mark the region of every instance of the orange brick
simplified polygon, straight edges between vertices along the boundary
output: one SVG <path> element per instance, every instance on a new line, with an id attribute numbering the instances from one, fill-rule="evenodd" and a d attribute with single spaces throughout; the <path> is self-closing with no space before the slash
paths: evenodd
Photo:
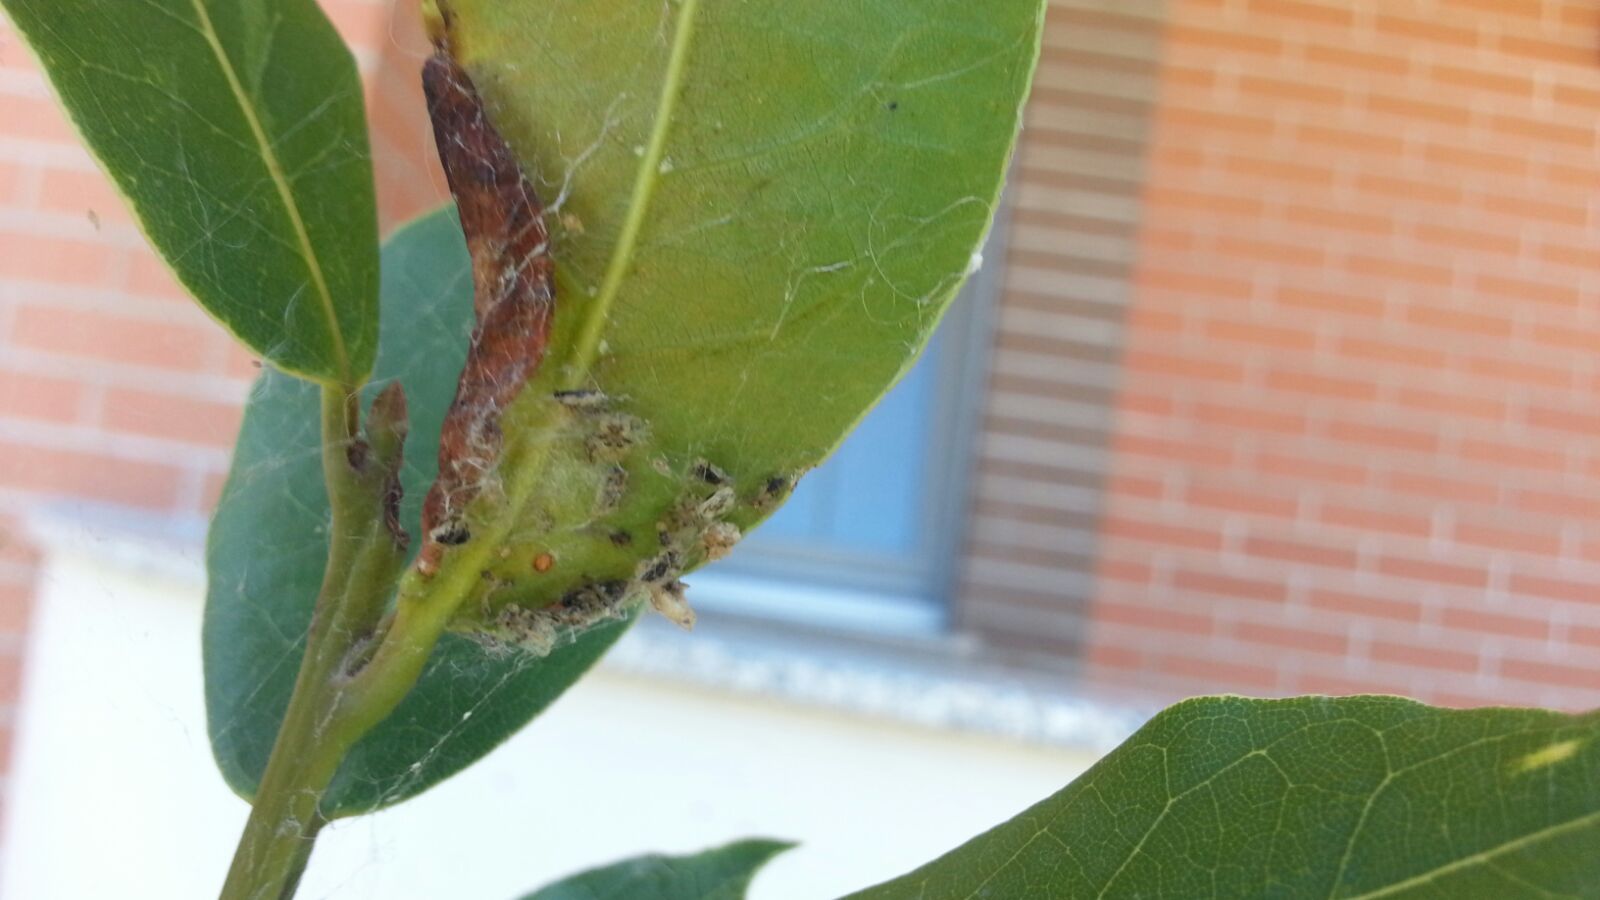
<path id="1" fill-rule="evenodd" d="M 1509 71 L 1501 70 L 1490 70 L 1485 67 L 1462 67 L 1436 63 L 1431 68 L 1429 74 L 1432 80 L 1447 86 L 1507 95 L 1512 97 L 1533 99 L 1536 84 L 1526 70 Z M 1496 12 L 1503 14 L 1513 8 L 1514 4 L 1507 5 L 1502 2 L 1502 8 Z"/>
<path id="2" fill-rule="evenodd" d="M 1256 623 L 1245 622 L 1234 625 L 1233 634 L 1241 640 L 1274 648 L 1304 652 L 1343 655 L 1349 652 L 1349 642 L 1345 635 Z"/>
<path id="3" fill-rule="evenodd" d="M 146 508 L 172 508 L 182 479 L 182 471 L 174 466 L 132 461 L 96 454 L 0 441 L 0 458 L 6 459 L 6 466 L 0 466 L 0 486 L 39 493 L 75 497 Z"/>
<path id="4" fill-rule="evenodd" d="M 1422 263 L 1413 260 L 1363 254 L 1351 254 L 1347 264 L 1350 270 L 1355 273 L 1400 282 L 1408 282 L 1449 287 L 1454 283 L 1454 272 L 1450 267 Z"/>
<path id="5" fill-rule="evenodd" d="M 1463 199 L 1463 191 L 1458 187 L 1442 183 L 1395 177 L 1368 172 L 1363 172 L 1355 178 L 1354 183 L 1357 189 L 1373 195 L 1383 202 L 1390 203 L 1400 200 L 1457 207 Z"/>
<path id="6" fill-rule="evenodd" d="M 1567 308 L 1577 308 L 1583 301 L 1582 292 L 1575 282 L 1542 283 L 1518 278 L 1485 273 L 1477 276 L 1473 282 L 1473 287 L 1477 290 L 1490 295 L 1516 301 L 1532 301 Z M 1591 266 L 1600 260 L 1590 249 L 1583 258 L 1582 265 Z"/>
<path id="7" fill-rule="evenodd" d="M 106 392 L 103 403 L 103 421 L 108 428 L 133 433 L 224 448 L 230 447 L 237 433 L 242 411 L 239 404 L 222 403 L 154 392 L 112 387 Z"/>
<path id="8" fill-rule="evenodd" d="M 78 214 L 92 213 L 100 222 L 127 222 L 131 220 L 123 200 L 106 176 L 96 170 L 62 169 L 46 169 L 43 173 L 38 202 L 43 209 Z"/>
<path id="9" fill-rule="evenodd" d="M 1132 519 L 1122 515 L 1112 514 L 1107 516 L 1103 524 L 1103 534 L 1107 537 L 1160 545 L 1169 545 L 1202 550 L 1220 551 L 1222 544 L 1222 536 L 1214 531 Z"/>
<path id="10" fill-rule="evenodd" d="M 1575 377 L 1570 370 L 1521 361 L 1478 356 L 1467 358 L 1465 368 L 1468 373 L 1484 377 L 1496 383 L 1499 390 L 1504 390 L 1506 381 L 1542 387 L 1566 389 L 1572 386 Z"/>
<path id="11" fill-rule="evenodd" d="M 1174 588 L 1229 599 L 1245 599 L 1280 604 L 1286 600 L 1287 590 L 1283 582 L 1225 575 L 1217 573 L 1181 568 L 1174 573 L 1172 581 Z"/>
<path id="12" fill-rule="evenodd" d="M 1446 627 L 1487 634 L 1542 640 L 1549 639 L 1549 625 L 1543 620 L 1492 612 L 1462 608 L 1458 606 L 1448 606 L 1443 610 L 1441 623 Z"/>
<path id="13" fill-rule="evenodd" d="M 1535 405 L 1527 408 L 1523 415 L 1531 426 L 1569 432 L 1583 436 L 1600 436 L 1600 413 L 1581 412 L 1568 408 L 1540 407 Z"/>
<path id="14" fill-rule="evenodd" d="M 1455 48 L 1476 48 L 1487 42 L 1487 35 L 1481 35 L 1476 29 L 1447 24 L 1434 19 L 1418 20 L 1387 14 L 1379 14 L 1375 21 L 1375 30 L 1380 35 L 1404 39 L 1408 42 L 1424 42 L 1448 45 Z"/>
<path id="15" fill-rule="evenodd" d="M 1432 533 L 1433 523 L 1430 516 L 1403 513 L 1384 508 L 1374 509 L 1338 503 L 1329 502 L 1323 504 L 1319 513 L 1320 519 L 1328 524 L 1371 532 L 1379 532 L 1414 537 L 1427 537 Z"/>
<path id="16" fill-rule="evenodd" d="M 1587 226 L 1589 219 L 1588 197 L 1569 196 L 1561 199 L 1547 199 L 1523 194 L 1515 195 L 1499 193 L 1491 194 L 1485 193 L 1481 201 L 1484 208 L 1497 214 L 1514 216 L 1538 222 L 1559 224 L 1580 228 Z"/>
<path id="17" fill-rule="evenodd" d="M 1179 656 L 1168 656 L 1159 661 L 1159 669 L 1168 674 L 1182 676 L 1217 690 L 1245 688 L 1269 689 L 1276 686 L 1277 676 L 1275 669 L 1265 666 L 1228 662 L 1211 658 L 1199 658 Z"/>
<path id="18" fill-rule="evenodd" d="M 1227 171 L 1245 177 L 1318 188 L 1331 188 L 1335 186 L 1336 170 L 1332 166 L 1293 162 L 1277 158 L 1265 158 L 1231 155 L 1224 159 L 1224 166 Z"/>
<path id="19" fill-rule="evenodd" d="M 1600 584 L 1519 573 L 1514 573 L 1509 577 L 1508 588 L 1512 594 L 1527 594 L 1551 599 L 1588 605 L 1592 605 L 1600 600 Z"/>
<path id="20" fill-rule="evenodd" d="M 1112 440 L 1114 452 L 1154 458 L 1160 460 L 1194 465 L 1227 466 L 1233 461 L 1233 451 L 1225 447 L 1218 447 L 1184 440 L 1126 433 L 1119 433 Z"/>
<path id="21" fill-rule="evenodd" d="M 1364 618 L 1375 618 L 1414 623 L 1421 622 L 1422 608 L 1419 603 L 1409 600 L 1396 600 L 1322 588 L 1313 588 L 1310 593 L 1310 605 L 1315 608 L 1340 615 Z"/>
<path id="22" fill-rule="evenodd" d="M 1592 86 L 1569 83 L 1558 83 L 1553 86 L 1552 97 L 1558 103 L 1577 106 L 1589 111 L 1600 110 L 1600 89 Z"/>
<path id="23" fill-rule="evenodd" d="M 1298 23 L 1313 23 L 1321 26 L 1350 27 L 1355 24 L 1355 14 L 1346 4 L 1326 5 L 1298 0 L 1249 0 L 1248 13 L 1286 18 Z"/>
<path id="24" fill-rule="evenodd" d="M 1381 573 L 1397 577 L 1474 588 L 1487 588 L 1487 572 L 1481 567 L 1385 555 L 1379 559 L 1377 568 Z"/>
<path id="25" fill-rule="evenodd" d="M 112 246 L 93 242 L 51 237 L 27 233 L 7 233 L 0 236 L 0 271 L 9 277 L 62 285 L 94 286 L 111 287 L 117 258 L 124 252 Z"/>
<path id="26" fill-rule="evenodd" d="M 1098 641 L 1088 649 L 1087 656 L 1090 666 L 1131 671 L 1141 671 L 1147 668 L 1143 653 L 1136 649 L 1111 645 Z"/>
<path id="27" fill-rule="evenodd" d="M 1300 288 L 1286 285 L 1278 288 L 1274 295 L 1277 305 L 1313 312 L 1339 313 L 1367 317 L 1382 317 L 1387 304 L 1382 298 L 1365 296 L 1346 292 L 1335 292 Z"/>
<path id="28" fill-rule="evenodd" d="M 1301 246 L 1273 240 L 1223 235 L 1213 238 L 1214 249 L 1219 255 L 1279 265 L 1320 267 L 1325 263 L 1326 255 L 1322 249 Z"/>
<path id="29" fill-rule="evenodd" d="M 1497 234 L 1464 229 L 1441 224 L 1424 222 L 1416 224 L 1414 232 L 1418 240 L 1427 243 L 1484 253 L 1494 253 L 1515 256 L 1521 252 L 1521 240 L 1514 234 Z"/>
<path id="30" fill-rule="evenodd" d="M 1232 361 L 1131 349 L 1124 356 L 1124 365 L 1131 372 L 1147 372 L 1187 379 L 1203 379 L 1227 382 L 1243 382 L 1245 374 L 1244 366 Z"/>
<path id="31" fill-rule="evenodd" d="M 1268 77 L 1256 75 L 1243 75 L 1237 81 L 1241 92 L 1255 95 L 1272 103 L 1282 103 L 1342 106 L 1348 98 L 1347 92 L 1341 87 L 1300 80 Z"/>
<path id="32" fill-rule="evenodd" d="M 1185 272 L 1147 267 L 1141 267 L 1137 277 L 1138 285 L 1141 289 L 1169 291 L 1192 299 L 1247 300 L 1253 296 L 1255 287 L 1253 282 L 1247 279 L 1234 278 L 1199 272 Z"/>
<path id="33" fill-rule="evenodd" d="M 1235 406 L 1203 401 L 1194 405 L 1194 418 L 1204 426 L 1222 426 L 1243 431 L 1269 431 L 1282 434 L 1298 435 L 1304 433 L 1307 427 L 1306 417 L 1301 412 L 1282 412 L 1248 406 Z"/>
<path id="34" fill-rule="evenodd" d="M 1213 319 L 1206 323 L 1204 330 L 1208 337 L 1219 340 L 1256 344 L 1280 350 L 1305 352 L 1315 348 L 1317 341 L 1315 334 L 1300 328 L 1257 323 L 1220 320 Z"/>
<path id="35" fill-rule="evenodd" d="M 1403 386 L 1396 389 L 1394 396 L 1399 405 L 1427 412 L 1500 421 L 1506 417 L 1506 403 L 1496 396 L 1470 396 L 1458 395 L 1421 388 Z"/>
<path id="36" fill-rule="evenodd" d="M 64 148 L 79 146 L 80 140 L 53 97 L 26 97 L 16 94 L 0 94 L 0 121 L 5 123 L 6 137 L 59 144 Z M 10 43 L 8 50 L 16 47 L 16 43 Z"/>
<path id="37" fill-rule="evenodd" d="M 1367 107 L 1373 112 L 1397 117 L 1410 121 L 1427 121 L 1455 127 L 1464 128 L 1471 124 L 1472 114 L 1470 108 L 1458 105 L 1420 100 L 1407 96 L 1399 96 L 1384 94 L 1373 94 L 1366 98 Z"/>
<path id="38" fill-rule="evenodd" d="M 1363 120 L 1351 125 L 1334 126 L 1319 122 L 1306 122 L 1298 124 L 1295 133 L 1300 150 L 1325 147 L 1337 150 L 1342 156 L 1365 156 L 1380 160 L 1388 161 L 1401 156 L 1405 153 L 1408 145 L 1404 137 Z"/>
<path id="39" fill-rule="evenodd" d="M 59 423 L 69 423 L 77 421 L 86 391 L 81 383 L 72 380 L 0 369 L 0 418 L 9 417 Z"/>
<path id="40" fill-rule="evenodd" d="M 1337 346 L 1340 355 L 1366 361 L 1420 366 L 1435 369 L 1444 368 L 1447 358 L 1444 353 L 1420 346 L 1415 339 L 1391 340 L 1346 337 L 1339 340 Z"/>
<path id="41" fill-rule="evenodd" d="M 1371 657 L 1376 661 L 1433 669 L 1463 672 L 1477 672 L 1480 668 L 1480 659 L 1476 653 L 1422 646 L 1418 644 L 1377 641 L 1371 647 Z"/>
<path id="42" fill-rule="evenodd" d="M 1594 659 L 1572 661 L 1564 664 L 1540 660 L 1507 658 L 1500 661 L 1500 673 L 1507 678 L 1559 686 L 1593 689 L 1598 685 Z"/>
<path id="43" fill-rule="evenodd" d="M 17 345 L 44 352 L 131 364 L 192 371 L 204 370 L 213 335 L 200 329 L 183 325 L 54 307 L 24 306 L 17 311 L 12 336 Z"/>
<path id="44" fill-rule="evenodd" d="M 1568 42 L 1548 40 L 1513 34 L 1500 34 L 1496 43 L 1497 49 L 1506 55 L 1540 65 L 1559 64 L 1581 67 L 1580 71 L 1588 71 L 1594 65 L 1594 49 L 1591 42 Z"/>
<path id="45" fill-rule="evenodd" d="M 1347 377 L 1278 370 L 1267 372 L 1265 380 L 1266 387 L 1282 392 L 1309 394 L 1337 399 L 1364 401 L 1376 401 L 1378 394 L 1377 385 L 1367 382 Z"/>
<path id="46" fill-rule="evenodd" d="M 1191 635 L 1209 635 L 1214 631 L 1213 622 L 1209 616 L 1192 614 L 1169 608 L 1145 607 L 1123 602 L 1103 602 L 1095 604 L 1093 621 Z"/>
<path id="47" fill-rule="evenodd" d="M 1288 519 L 1294 519 L 1299 505 L 1296 500 L 1260 494 L 1247 488 L 1234 488 L 1191 485 L 1185 493 L 1185 501 L 1191 505 L 1205 508 Z"/>
<path id="48" fill-rule="evenodd" d="M 1485 504 L 1496 504 L 1501 494 L 1497 484 L 1463 480 L 1419 472 L 1391 472 L 1384 479 L 1388 488 L 1398 492 L 1426 497 L 1453 503 L 1475 502 Z"/>
<path id="49" fill-rule="evenodd" d="M 1169 47 L 1203 49 L 1234 53 L 1243 53 L 1260 56 L 1282 56 L 1285 44 L 1275 35 L 1258 33 L 1232 28 L 1209 29 L 1191 21 L 1176 19 L 1169 24 L 1166 33 L 1166 40 Z"/>
<path id="50" fill-rule="evenodd" d="M 1533 512 L 1584 519 L 1600 518 L 1600 496 L 1587 496 L 1570 491 L 1549 491 L 1526 488 L 1515 492 L 1515 503 L 1519 508 Z"/>
<path id="51" fill-rule="evenodd" d="M 1390 216 L 1342 210 L 1324 206 L 1291 205 L 1285 208 L 1284 218 L 1294 224 L 1345 231 L 1359 232 L 1367 235 L 1385 237 L 1396 231 L 1394 219 Z"/>
<path id="52" fill-rule="evenodd" d="M 1595 125 L 1577 125 L 1507 114 L 1492 116 L 1490 124 L 1495 131 L 1518 136 L 1526 140 L 1563 144 L 1575 149 L 1586 150 L 1594 149 L 1596 142 Z"/>
<path id="53" fill-rule="evenodd" d="M 1257 470 L 1263 474 L 1281 476 L 1296 479 L 1308 479 L 1335 484 L 1355 486 L 1365 484 L 1368 479 L 1368 470 L 1360 465 L 1311 459 L 1276 452 L 1262 452 L 1256 459 Z"/>
<path id="54" fill-rule="evenodd" d="M 1550 448 L 1547 442 L 1531 445 L 1473 438 L 1462 440 L 1460 447 L 1460 454 L 1462 458 L 1474 461 L 1540 471 L 1561 472 L 1567 469 L 1567 457 L 1564 451 Z"/>
<path id="55" fill-rule="evenodd" d="M 1555 557 L 1561 553 L 1562 540 L 1559 531 L 1539 530 L 1530 522 L 1526 530 L 1499 527 L 1468 521 L 1457 521 L 1454 526 L 1454 539 L 1461 543 L 1493 549 L 1509 550 Z"/>
<path id="56" fill-rule="evenodd" d="M 1302 52 L 1306 60 L 1313 63 L 1346 68 L 1365 73 L 1380 73 L 1395 76 L 1403 76 L 1409 73 L 1413 65 L 1409 56 L 1371 52 L 1355 49 L 1346 44 L 1325 44 L 1319 43 L 1307 43 Z"/>
<path id="57" fill-rule="evenodd" d="M 1298 541 L 1252 536 L 1245 541 L 1244 552 L 1250 556 L 1298 564 L 1345 569 L 1356 568 L 1358 556 L 1352 549 L 1319 545 Z"/>
<path id="58" fill-rule="evenodd" d="M 1132 560 L 1102 559 L 1096 569 L 1097 578 L 1133 585 L 1147 585 L 1153 580 L 1153 570 L 1148 564 Z"/>
<path id="59" fill-rule="evenodd" d="M 1421 306 L 1412 303 L 1405 311 L 1406 321 L 1425 328 L 1442 328 L 1447 331 L 1460 331 L 1466 335 L 1481 335 L 1487 338 L 1509 338 L 1512 327 L 1510 320 L 1500 315 L 1486 315 L 1481 312 L 1468 312 L 1463 309 L 1443 309 L 1437 306 Z"/>
<path id="60" fill-rule="evenodd" d="M 1329 437 L 1334 440 L 1376 447 L 1381 449 L 1420 452 L 1435 452 L 1439 447 L 1439 437 L 1434 433 L 1382 425 L 1337 420 L 1329 425 L 1327 431 Z"/>

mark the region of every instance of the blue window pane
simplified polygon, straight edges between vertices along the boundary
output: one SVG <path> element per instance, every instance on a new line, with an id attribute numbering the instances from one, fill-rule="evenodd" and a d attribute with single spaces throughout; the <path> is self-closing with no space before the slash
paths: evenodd
<path id="1" fill-rule="evenodd" d="M 920 582 L 930 568 L 922 563 L 933 541 L 927 496 L 940 363 L 937 337 L 915 367 L 869 414 L 830 459 L 803 478 L 789 501 L 768 521 L 751 534 L 717 570 L 773 574 L 834 583 L 870 584 L 920 592 L 931 587 Z"/>

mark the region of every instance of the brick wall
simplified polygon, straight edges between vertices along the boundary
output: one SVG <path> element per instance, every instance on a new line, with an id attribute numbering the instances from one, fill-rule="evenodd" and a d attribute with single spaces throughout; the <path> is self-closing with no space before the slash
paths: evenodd
<path id="1" fill-rule="evenodd" d="M 0 15 L 0 779 L 8 769 L 5 759 L 17 690 L 36 559 L 17 528 L 23 510 L 50 504 L 105 504 L 175 515 L 207 514 L 221 486 L 243 399 L 257 370 L 250 358 L 183 293 L 142 239 L 125 208 L 67 124 L 25 46 Z M 394 16 L 388 0 L 325 0 L 323 5 L 352 46 L 369 81 L 383 218 L 390 223 L 437 201 L 441 180 L 426 167 L 427 134 L 414 72 L 426 47 L 412 16 Z"/>
<path id="2" fill-rule="evenodd" d="M 1096 677 L 1176 695 L 1202 688 L 1253 693 L 1395 691 L 1446 703 L 1533 702 L 1565 707 L 1600 705 L 1600 148 L 1600 6 L 1588 0 L 1172 0 L 1143 210 L 1089 656 Z"/>

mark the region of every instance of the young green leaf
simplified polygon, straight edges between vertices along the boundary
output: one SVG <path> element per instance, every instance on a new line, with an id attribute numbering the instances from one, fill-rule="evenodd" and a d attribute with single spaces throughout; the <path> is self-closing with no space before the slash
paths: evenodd
<path id="1" fill-rule="evenodd" d="M 148 238 L 199 303 L 251 349 L 286 370 L 331 383 L 355 384 L 371 369 L 377 338 L 377 248 L 375 202 L 360 82 L 352 57 L 313 0 L 0 0 L 37 55 L 77 129 L 126 198 Z"/>
<path id="2" fill-rule="evenodd" d="M 209 730 L 215 755 L 229 786 L 246 798 L 253 797 L 291 693 L 327 554 L 328 503 L 319 459 L 318 388 L 269 370 L 258 382 L 248 405 L 230 476 L 211 528 L 207 553 L 209 584 L 203 636 Z M 352 749 L 326 797 L 324 811 L 341 815 L 378 808 L 411 797 L 488 752 L 557 698 L 618 638 L 626 622 L 596 631 L 542 659 L 491 653 L 467 638 L 446 634 L 415 690 L 392 715 Z M 392 237 L 383 251 L 383 345 L 371 394 L 388 381 L 399 379 L 409 397 L 411 432 L 404 451 L 402 523 L 415 533 L 422 497 L 434 474 L 438 433 L 465 353 L 471 313 L 471 283 L 466 253 L 454 215 L 448 208 L 418 221 Z"/>
<path id="3" fill-rule="evenodd" d="M 1600 712 L 1579 716 L 1521 709 L 1440 710 L 1395 697 L 1305 698 L 1271 701 L 1226 697 L 1189 700 L 1166 710 L 1063 791 L 915 872 L 852 896 L 866 900 L 992 897 L 1075 898 L 1315 897 L 1320 898 L 1534 898 L 1594 896 L 1600 867 Z"/>
<path id="4" fill-rule="evenodd" d="M 599 900 L 605 898 L 636 900 L 743 900 L 751 882 L 760 869 L 774 857 L 792 847 L 790 843 L 751 839 L 685 856 L 650 855 L 638 857 L 575 875 L 526 896 L 521 900 Z"/>
<path id="5" fill-rule="evenodd" d="M 493 124 L 517 154 L 545 204 L 558 285 L 553 327 L 542 369 L 503 417 L 504 455 L 442 564 L 491 570 L 479 594 L 461 606 L 460 621 L 534 646 L 642 595 L 686 621 L 677 576 L 721 554 L 781 503 L 796 478 L 818 463 L 914 360 L 969 271 L 993 219 L 1039 46 L 1043 0 L 876 0 L 872 3 L 708 2 L 639 3 L 634 0 L 440 0 L 435 39 L 475 85 Z"/>

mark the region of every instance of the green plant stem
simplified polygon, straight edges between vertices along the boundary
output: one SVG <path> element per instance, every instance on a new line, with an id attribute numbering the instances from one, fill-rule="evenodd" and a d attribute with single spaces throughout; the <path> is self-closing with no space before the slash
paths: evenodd
<path id="1" fill-rule="evenodd" d="M 307 647 L 294 690 L 221 895 L 224 900 L 278 900 L 292 896 L 324 819 L 318 807 L 323 794 L 347 751 L 362 734 L 344 725 L 336 715 L 347 680 L 344 670 L 352 656 L 373 634 L 403 557 L 383 523 L 381 486 L 352 462 L 351 450 L 357 440 L 355 392 L 326 386 L 322 395 L 323 464 L 332 513 L 328 562 L 307 638 Z"/>

